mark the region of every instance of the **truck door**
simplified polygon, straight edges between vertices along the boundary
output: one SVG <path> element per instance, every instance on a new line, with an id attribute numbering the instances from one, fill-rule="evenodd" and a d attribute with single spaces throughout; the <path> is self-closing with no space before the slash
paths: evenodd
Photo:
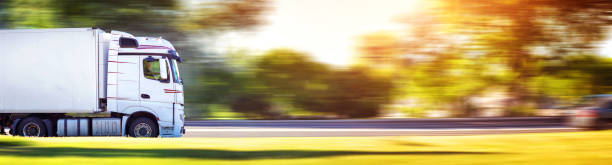
<path id="1" fill-rule="evenodd" d="M 175 99 L 174 93 L 169 91 L 174 91 L 174 85 L 170 73 L 169 62 L 167 58 L 162 56 L 140 56 L 140 60 L 142 67 L 140 70 L 140 97 L 141 105 L 155 111 L 158 115 L 160 121 L 165 122 L 172 122 L 172 112 L 173 108 L 172 105 Z"/>
<path id="2" fill-rule="evenodd" d="M 116 63 L 118 70 L 117 72 L 107 72 L 110 74 L 114 74 L 117 78 L 117 83 L 111 82 L 107 85 L 113 85 L 117 87 L 117 98 L 116 96 L 117 104 L 119 109 L 124 109 L 128 107 L 136 105 L 140 105 L 139 98 L 139 64 L 139 56 L 122 56 L 117 58 L 119 60 L 115 61 L 109 60 L 108 63 Z"/>

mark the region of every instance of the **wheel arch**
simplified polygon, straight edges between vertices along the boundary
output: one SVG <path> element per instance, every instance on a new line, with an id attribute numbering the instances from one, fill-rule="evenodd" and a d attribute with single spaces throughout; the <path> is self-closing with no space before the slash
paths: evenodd
<path id="1" fill-rule="evenodd" d="M 11 121 L 9 134 L 15 136 L 19 135 L 18 132 L 20 131 L 19 128 L 20 124 L 26 119 L 31 118 L 38 118 L 42 123 L 47 134 L 46 136 L 50 137 L 52 136 L 56 136 L 55 127 L 54 128 L 56 121 L 55 121 L 57 114 L 42 114 L 34 113 L 32 114 L 21 114 L 16 117 L 12 119 L 10 119 Z"/>
<path id="2" fill-rule="evenodd" d="M 131 123 L 136 119 L 140 117 L 146 117 L 151 119 L 157 126 L 156 128 L 158 129 L 157 133 L 158 134 L 154 136 L 159 136 L 159 118 L 153 112 L 147 111 L 137 111 L 130 114 L 126 122 L 125 129 L 125 135 L 128 135 L 130 128 Z"/>

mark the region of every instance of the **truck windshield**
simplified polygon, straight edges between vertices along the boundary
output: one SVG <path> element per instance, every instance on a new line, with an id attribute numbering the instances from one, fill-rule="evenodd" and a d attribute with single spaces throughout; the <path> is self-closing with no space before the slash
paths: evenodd
<path id="1" fill-rule="evenodd" d="M 180 73 L 178 68 L 178 64 L 174 58 L 171 63 L 173 78 L 174 78 L 174 82 L 179 83 L 183 84 L 182 83 L 182 80 L 180 76 Z"/>

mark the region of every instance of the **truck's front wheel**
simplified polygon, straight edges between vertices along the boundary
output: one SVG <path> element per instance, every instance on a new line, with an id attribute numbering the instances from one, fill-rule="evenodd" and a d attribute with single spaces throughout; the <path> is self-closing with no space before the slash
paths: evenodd
<path id="1" fill-rule="evenodd" d="M 156 137 L 158 133 L 158 128 L 155 122 L 149 118 L 145 117 L 139 117 L 132 121 L 129 128 L 129 135 L 132 137 Z"/>
<path id="2" fill-rule="evenodd" d="M 18 128 L 18 135 L 23 136 L 28 136 L 43 137 L 47 135 L 46 127 L 45 126 L 40 118 L 36 117 L 28 117 L 19 123 Z"/>

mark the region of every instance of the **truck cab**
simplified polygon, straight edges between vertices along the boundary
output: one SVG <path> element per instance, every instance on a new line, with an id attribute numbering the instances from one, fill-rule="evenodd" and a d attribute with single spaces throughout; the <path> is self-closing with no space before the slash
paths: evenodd
<path id="1" fill-rule="evenodd" d="M 168 41 L 159 37 L 133 37 L 139 45 L 131 47 L 119 48 L 115 57 L 114 52 L 109 52 L 108 64 L 107 101 L 106 111 L 121 114 L 130 114 L 125 121 L 126 134 L 130 136 L 138 137 L 142 136 L 147 137 L 158 135 L 165 137 L 180 137 L 184 132 L 184 105 L 183 84 L 179 69 L 179 65 L 182 60 L 172 44 Z M 154 121 L 137 121 L 140 116 L 151 119 L 154 117 Z M 146 122 L 154 122 L 157 128 L 154 128 Z M 113 33 L 120 34 L 124 37 L 132 37 L 121 33 Z"/>

